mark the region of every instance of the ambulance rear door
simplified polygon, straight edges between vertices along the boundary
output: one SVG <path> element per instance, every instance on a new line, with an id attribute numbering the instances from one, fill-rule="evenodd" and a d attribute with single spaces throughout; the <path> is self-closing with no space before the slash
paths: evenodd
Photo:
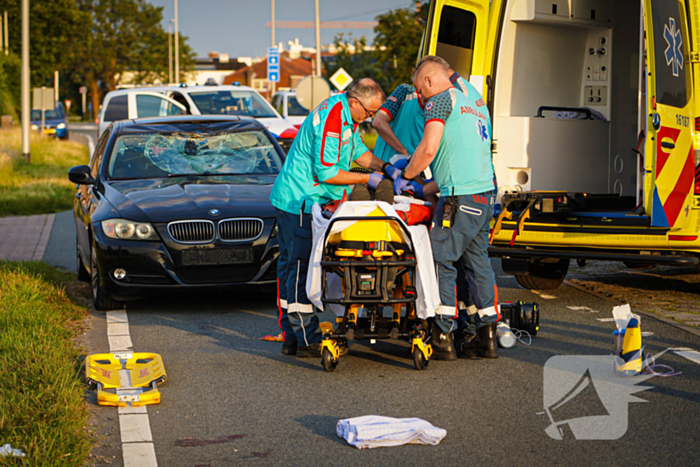
<path id="1" fill-rule="evenodd" d="M 683 0 L 644 0 L 647 64 L 647 101 L 648 117 L 644 164 L 644 209 L 651 218 L 651 226 L 678 229 L 687 227 L 692 200 L 694 171 L 694 158 L 692 142 L 692 117 L 693 97 L 690 56 L 690 49 L 685 10 Z"/>
<path id="2" fill-rule="evenodd" d="M 453 69 L 472 84 L 487 98 L 486 90 L 493 61 L 492 47 L 488 46 L 491 41 L 491 36 L 494 28 L 489 28 L 492 23 L 489 16 L 489 3 L 491 8 L 500 11 L 500 7 L 504 0 L 450 0 L 431 0 L 428 21 L 424 38 L 421 46 L 420 55 L 436 55 L 445 59 Z"/>

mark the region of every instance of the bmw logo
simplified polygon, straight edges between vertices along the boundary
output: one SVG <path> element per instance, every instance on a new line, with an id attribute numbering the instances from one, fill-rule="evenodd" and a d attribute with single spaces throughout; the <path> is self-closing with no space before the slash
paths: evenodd
<path id="1" fill-rule="evenodd" d="M 219 215 L 220 213 L 221 212 L 217 209 L 210 209 L 209 212 L 210 215 L 215 216 Z"/>

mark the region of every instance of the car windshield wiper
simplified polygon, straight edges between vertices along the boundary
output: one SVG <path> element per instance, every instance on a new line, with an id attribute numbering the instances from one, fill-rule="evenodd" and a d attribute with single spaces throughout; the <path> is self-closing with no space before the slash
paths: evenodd
<path id="1" fill-rule="evenodd" d="M 202 174 L 190 173 L 184 173 L 180 174 L 167 174 L 167 178 L 182 177 L 186 177 L 199 176 Z"/>

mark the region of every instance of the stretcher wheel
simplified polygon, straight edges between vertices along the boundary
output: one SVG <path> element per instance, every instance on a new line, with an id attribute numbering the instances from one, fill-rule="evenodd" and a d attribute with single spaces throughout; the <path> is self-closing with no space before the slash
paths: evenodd
<path id="1" fill-rule="evenodd" d="M 333 357 L 331 353 L 328 349 L 324 349 L 322 353 L 322 364 L 326 372 L 333 372 L 338 364 L 338 361 L 333 359 Z"/>
<path id="2" fill-rule="evenodd" d="M 420 348 L 416 347 L 413 351 L 412 356 L 413 354 L 413 360 L 415 368 L 420 371 L 427 369 L 429 364 L 429 360 L 425 358 L 423 352 Z"/>

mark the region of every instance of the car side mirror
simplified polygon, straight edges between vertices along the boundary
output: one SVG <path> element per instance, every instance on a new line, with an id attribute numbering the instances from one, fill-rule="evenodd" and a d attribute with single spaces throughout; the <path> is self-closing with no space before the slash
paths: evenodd
<path id="1" fill-rule="evenodd" d="M 91 171 L 90 167 L 85 165 L 78 166 L 72 167 L 69 171 L 68 175 L 71 182 L 81 185 L 93 185 L 97 182 L 95 180 L 91 175 Z"/>

